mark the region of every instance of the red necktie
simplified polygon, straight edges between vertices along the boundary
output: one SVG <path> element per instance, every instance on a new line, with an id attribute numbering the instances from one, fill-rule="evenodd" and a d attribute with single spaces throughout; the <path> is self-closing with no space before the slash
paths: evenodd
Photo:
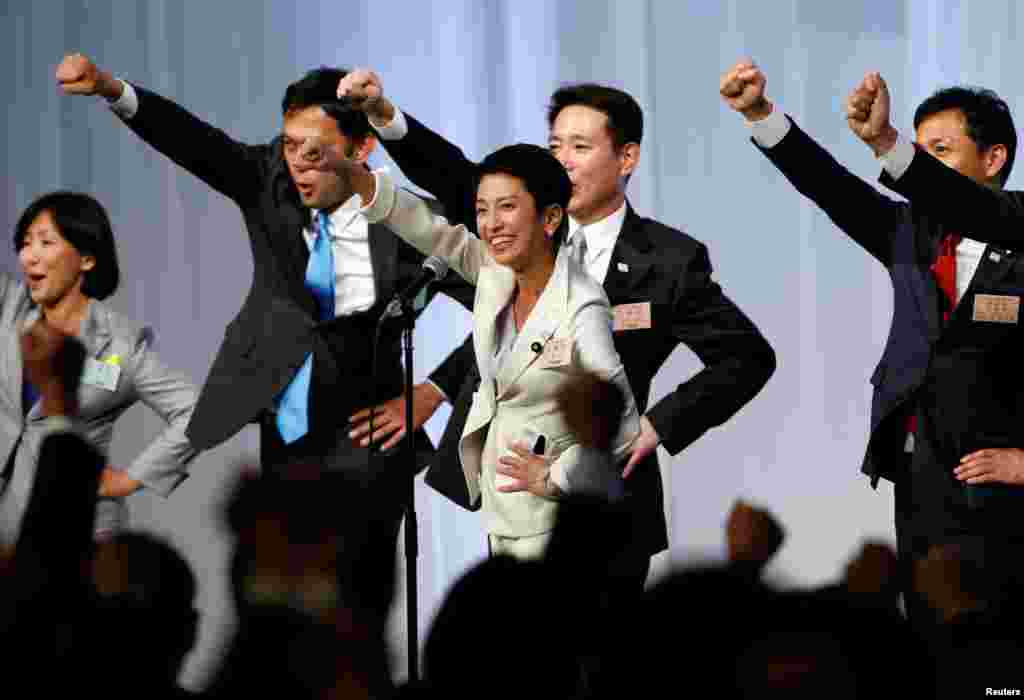
<path id="1" fill-rule="evenodd" d="M 943 292 L 948 302 L 948 306 L 944 314 L 944 320 L 948 320 L 950 314 L 957 304 L 956 291 L 956 248 L 962 237 L 957 234 L 948 234 L 941 240 L 939 253 L 931 268 L 939 287 Z"/>
<path id="2" fill-rule="evenodd" d="M 946 235 L 941 241 L 938 256 L 930 268 L 940 289 L 944 294 L 948 304 L 943 313 L 943 319 L 947 322 L 957 302 L 956 275 L 956 249 L 962 238 L 959 234 L 951 234 Z M 907 418 L 907 431 L 913 434 L 916 430 L 916 417 L 912 412 Z"/>

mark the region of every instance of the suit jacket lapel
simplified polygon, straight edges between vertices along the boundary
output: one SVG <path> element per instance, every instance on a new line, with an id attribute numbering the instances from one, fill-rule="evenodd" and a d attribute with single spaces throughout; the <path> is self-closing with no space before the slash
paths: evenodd
<path id="1" fill-rule="evenodd" d="M 396 292 L 398 237 L 381 224 L 370 224 L 368 231 L 370 256 L 373 270 L 375 291 L 377 303 L 385 303 L 391 299 Z"/>
<path id="2" fill-rule="evenodd" d="M 642 227 L 640 218 L 627 202 L 627 213 L 621 230 L 614 246 L 608 270 L 606 274 L 603 286 L 612 305 L 629 300 L 637 300 L 638 295 L 642 295 L 644 282 L 651 269 L 650 255 L 652 246 Z"/>
<path id="3" fill-rule="evenodd" d="M 106 311 L 98 301 L 90 300 L 77 337 L 84 347 L 86 352 L 86 362 L 91 360 L 98 361 L 108 349 L 112 340 L 109 321 L 106 315 Z M 37 402 L 27 413 L 27 420 L 34 420 L 40 418 L 41 403 Z M 38 310 L 34 310 L 27 318 L 27 322 L 34 322 L 40 315 Z M 86 388 L 83 384 L 79 389 L 78 394 L 80 404 L 84 404 L 82 397 Z"/>
<path id="4" fill-rule="evenodd" d="M 506 358 L 498 374 L 496 398 L 500 398 L 532 364 L 540 358 L 543 352 L 536 352 L 532 347 L 535 342 L 543 347 L 554 334 L 564 319 L 568 298 L 569 275 L 568 252 L 564 250 L 557 257 L 553 274 L 520 332 L 513 350 Z"/>

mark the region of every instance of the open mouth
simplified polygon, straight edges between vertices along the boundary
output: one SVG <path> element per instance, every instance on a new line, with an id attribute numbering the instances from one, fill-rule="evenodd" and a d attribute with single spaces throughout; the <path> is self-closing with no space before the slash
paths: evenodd
<path id="1" fill-rule="evenodd" d="M 44 280 L 46 276 L 43 274 L 30 274 L 26 276 L 27 282 L 30 289 L 34 289 L 41 285 Z"/>
<path id="2" fill-rule="evenodd" d="M 310 184 L 306 184 L 296 183 L 296 186 L 299 192 L 303 197 L 307 197 L 311 196 L 314 190 L 314 186 Z"/>

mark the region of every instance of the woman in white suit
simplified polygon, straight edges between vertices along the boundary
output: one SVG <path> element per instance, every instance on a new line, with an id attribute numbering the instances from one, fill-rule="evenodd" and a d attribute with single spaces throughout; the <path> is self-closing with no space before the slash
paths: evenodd
<path id="1" fill-rule="evenodd" d="M 434 214 L 420 198 L 396 187 L 386 174 L 342 166 L 365 201 L 368 220 L 381 222 L 425 254 L 439 256 L 475 287 L 473 340 L 481 378 L 458 449 L 471 500 L 481 499 L 491 554 L 507 553 L 525 559 L 541 555 L 552 532 L 559 498 L 575 493 L 600 494 L 612 499 L 624 492 L 618 458 L 626 456 L 639 431 L 639 418 L 625 372 L 612 341 L 612 315 L 604 291 L 560 245 L 567 228 L 566 208 L 573 188 L 564 168 L 549 152 L 537 146 L 522 144 L 501 148 L 481 162 L 477 193 L 477 221 L 480 238 Z M 625 399 L 617 435 L 611 440 L 611 454 L 584 448 L 558 402 L 572 384 L 589 375 L 616 384 Z"/>
<path id="2" fill-rule="evenodd" d="M 38 449 L 47 426 L 36 388 L 23 376 L 19 339 L 22 329 L 40 319 L 67 335 L 79 338 L 87 352 L 78 397 L 78 430 L 103 454 L 107 455 L 116 418 L 140 400 L 166 420 L 167 428 L 124 470 L 107 466 L 101 476 L 95 533 L 98 539 L 114 533 L 125 521 L 124 497 L 144 486 L 166 497 L 186 476 L 186 467 L 196 454 L 184 434 L 196 399 L 196 388 L 184 374 L 168 369 L 151 349 L 152 334 L 100 302 L 118 287 L 119 273 L 114 238 L 106 211 L 93 197 L 75 192 L 53 192 L 40 197 L 21 214 L 13 238 L 24 280 L 0 274 L 0 326 L 4 338 L 0 347 L 0 541 L 14 543 L 34 479 Z"/>

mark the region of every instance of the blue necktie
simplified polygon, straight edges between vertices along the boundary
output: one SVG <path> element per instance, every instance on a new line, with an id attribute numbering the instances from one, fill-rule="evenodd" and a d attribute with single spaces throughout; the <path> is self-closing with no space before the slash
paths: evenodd
<path id="1" fill-rule="evenodd" d="M 329 234 L 330 222 L 325 212 L 318 212 L 315 224 L 316 237 L 311 250 L 306 272 L 305 283 L 316 299 L 321 320 L 332 319 L 335 314 L 335 273 L 332 246 Z M 308 353 L 303 364 L 284 391 L 278 397 L 276 423 L 284 442 L 289 445 L 309 432 L 308 404 L 312 369 L 312 353 Z"/>

